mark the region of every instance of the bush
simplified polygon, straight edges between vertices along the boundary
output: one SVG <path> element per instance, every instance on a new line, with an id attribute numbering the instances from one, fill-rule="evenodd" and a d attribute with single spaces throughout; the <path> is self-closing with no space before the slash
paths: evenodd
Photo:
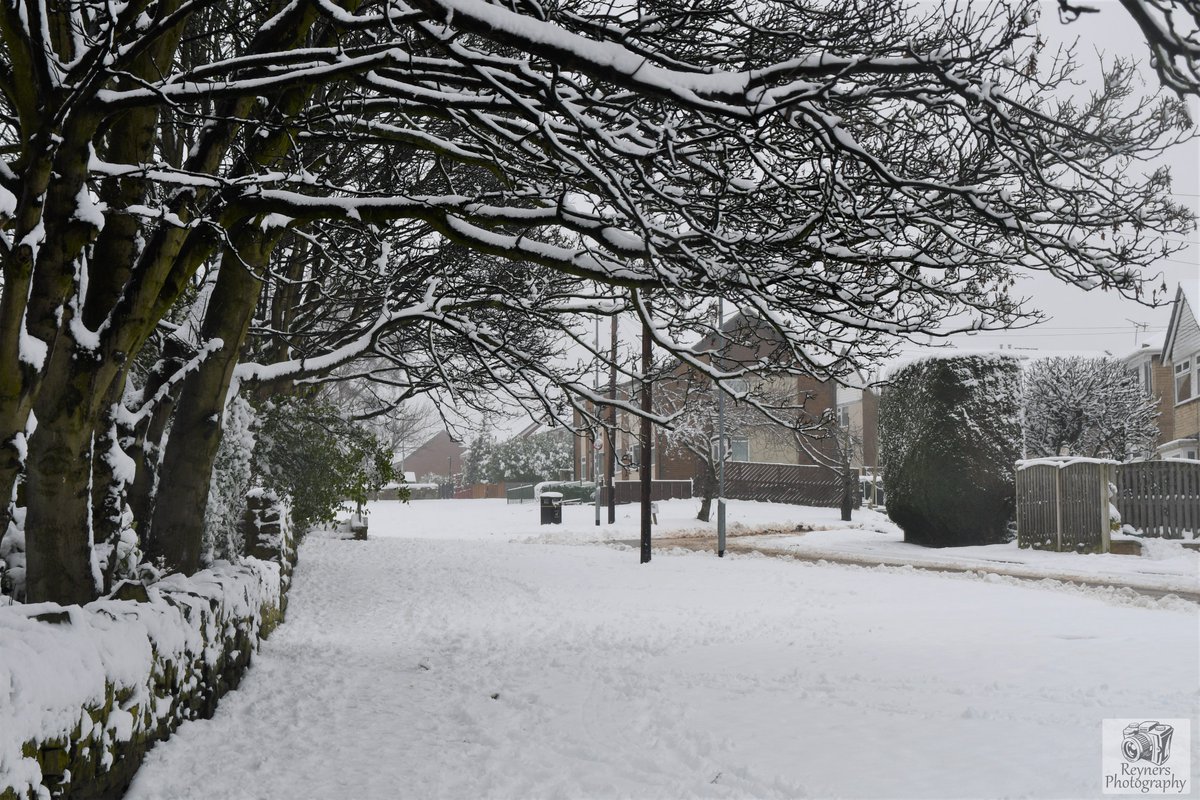
<path id="1" fill-rule="evenodd" d="M 393 479 L 391 456 L 370 431 L 355 422 L 344 419 L 335 407 L 315 400 L 286 399 L 269 404 L 259 412 L 258 442 L 254 452 L 255 474 L 258 484 L 291 498 L 293 519 L 299 531 L 316 523 L 332 521 L 342 502 L 348 500 L 361 504 L 366 502 L 367 496 Z"/>
<path id="2" fill-rule="evenodd" d="M 903 529 L 906 542 L 936 547 L 987 544 L 1009 541 L 1015 498 L 1014 465 L 1020 454 L 1021 429 L 1019 416 L 1020 364 L 1013 356 L 974 355 L 922 360 L 898 370 L 882 397 L 879 411 L 881 459 L 884 465 L 888 515 Z"/>
<path id="3" fill-rule="evenodd" d="M 563 428 L 538 433 L 525 438 L 517 438 L 499 444 L 486 435 L 478 437 L 471 443 L 464 461 L 464 482 L 468 485 L 475 483 L 532 482 L 552 480 L 571 470 L 573 441 L 571 433 Z"/>
<path id="4" fill-rule="evenodd" d="M 539 495 L 543 492 L 549 491 L 562 493 L 563 502 L 590 503 L 595 501 L 596 486 L 595 482 L 555 481 L 548 481 L 535 484 L 535 494 Z"/>

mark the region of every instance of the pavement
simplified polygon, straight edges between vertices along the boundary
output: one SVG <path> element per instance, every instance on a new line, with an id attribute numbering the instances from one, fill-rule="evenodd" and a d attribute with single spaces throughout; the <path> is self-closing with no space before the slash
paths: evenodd
<path id="1" fill-rule="evenodd" d="M 765 556 L 797 561 L 834 563 L 865 567 L 888 566 L 951 573 L 995 574 L 1033 582 L 1048 580 L 1088 587 L 1128 589 L 1140 594 L 1158 598 L 1172 596 L 1200 604 L 1200 585 L 1194 590 L 1167 589 L 1137 580 L 1136 576 L 1124 576 L 1117 578 L 1086 577 L 1075 574 L 1055 574 L 1000 561 L 968 566 L 964 565 L 919 563 L 892 556 L 881 556 L 799 552 L 793 549 L 772 546 L 761 541 L 765 538 L 786 535 L 792 532 L 776 529 L 760 529 L 727 535 L 726 553 L 746 554 L 757 553 Z M 654 537 L 653 550 L 665 550 L 680 548 L 701 552 L 716 552 L 715 537 L 693 537 Z M 636 549 L 641 545 L 638 540 L 619 540 L 624 544 Z"/>

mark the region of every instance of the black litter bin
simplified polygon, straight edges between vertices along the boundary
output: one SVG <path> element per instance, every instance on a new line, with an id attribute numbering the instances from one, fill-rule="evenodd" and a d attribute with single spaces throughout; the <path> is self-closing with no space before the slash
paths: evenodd
<path id="1" fill-rule="evenodd" d="M 542 492 L 540 506 L 540 524 L 562 524 L 562 494 L 558 492 Z"/>

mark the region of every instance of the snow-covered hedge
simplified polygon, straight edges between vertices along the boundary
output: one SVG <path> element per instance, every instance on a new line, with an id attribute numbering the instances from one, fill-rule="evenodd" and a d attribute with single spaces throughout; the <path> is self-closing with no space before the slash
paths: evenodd
<path id="1" fill-rule="evenodd" d="M 291 554 L 290 527 L 284 522 L 258 539 L 260 553 L 272 551 L 273 560 L 245 557 L 236 564 L 221 562 L 188 578 L 176 574 L 148 587 L 129 582 L 121 585 L 112 597 L 79 607 L 43 603 L 0 606 L 0 800 L 62 796 L 121 797 L 148 748 L 187 719 L 210 717 L 220 696 L 237 685 L 258 644 L 282 619 Z"/>
<path id="2" fill-rule="evenodd" d="M 884 465 L 888 515 L 904 530 L 905 541 L 930 546 L 980 545 L 1007 541 L 1008 524 L 1014 513 L 1014 464 L 1020 455 L 1020 365 L 1018 359 L 999 355 L 970 355 L 953 358 L 931 358 L 913 363 L 895 372 L 881 399 L 879 412 L 881 459 Z"/>

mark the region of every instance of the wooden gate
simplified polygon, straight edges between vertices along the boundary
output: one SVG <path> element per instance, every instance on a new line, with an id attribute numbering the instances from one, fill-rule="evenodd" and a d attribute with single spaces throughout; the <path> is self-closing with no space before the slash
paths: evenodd
<path id="1" fill-rule="evenodd" d="M 1040 459 L 1018 463 L 1016 478 L 1016 495 L 1018 538 L 1019 546 L 1073 552 L 1109 552 L 1110 500 L 1109 484 L 1114 463 L 1097 460 L 1065 459 Z"/>

